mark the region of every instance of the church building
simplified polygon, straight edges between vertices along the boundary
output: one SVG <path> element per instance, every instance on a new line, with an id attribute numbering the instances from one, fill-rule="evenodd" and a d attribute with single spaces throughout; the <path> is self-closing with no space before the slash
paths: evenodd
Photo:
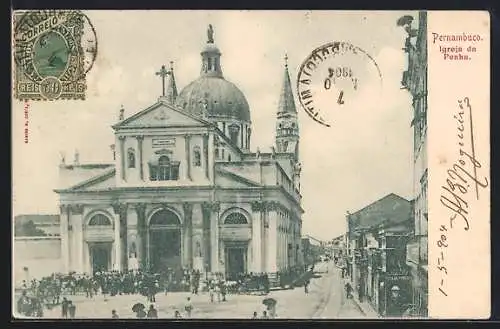
<path id="1" fill-rule="evenodd" d="M 172 64 L 168 70 L 164 65 L 156 74 L 162 79 L 163 93 L 154 104 L 127 118 L 121 108 L 118 122 L 113 125 L 115 138 L 113 164 L 80 164 L 77 153 L 73 164 L 60 163 L 60 187 L 55 190 L 59 195 L 62 256 L 64 270 L 91 274 L 96 271 L 141 269 L 158 273 L 168 268 L 190 268 L 206 272 L 221 272 L 230 277 L 236 273 L 261 272 L 272 273 L 302 265 L 301 244 L 302 213 L 300 187 L 299 131 L 297 114 L 287 64 L 284 68 L 283 82 L 277 110 L 275 146 L 268 153 L 251 150 L 252 125 L 250 108 L 244 94 L 223 76 L 220 51 L 214 43 L 213 28 L 209 26 L 208 39 L 201 52 L 201 75 L 178 93 Z"/>

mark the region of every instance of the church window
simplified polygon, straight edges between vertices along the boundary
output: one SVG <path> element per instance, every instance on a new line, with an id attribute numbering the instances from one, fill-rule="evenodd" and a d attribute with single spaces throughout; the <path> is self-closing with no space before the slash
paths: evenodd
<path id="1" fill-rule="evenodd" d="M 197 167 L 201 166 L 201 153 L 199 145 L 194 147 L 193 156 L 193 164 L 196 168 Z"/>
<path id="2" fill-rule="evenodd" d="M 223 148 L 221 151 L 221 159 L 223 159 L 224 161 L 225 157 L 225 153 Z"/>
<path id="3" fill-rule="evenodd" d="M 284 151 L 286 151 L 288 147 L 288 141 L 284 141 L 283 144 Z"/>
<path id="4" fill-rule="evenodd" d="M 112 224 L 109 218 L 106 216 L 102 214 L 96 214 L 90 219 L 88 225 L 91 226 L 111 226 Z"/>
<path id="5" fill-rule="evenodd" d="M 228 157 L 228 161 L 231 162 L 231 156 L 229 153 Z"/>
<path id="6" fill-rule="evenodd" d="M 157 164 L 150 164 L 150 180 L 155 181 L 178 180 L 179 172 L 179 168 L 180 162 L 176 161 L 170 161 L 169 157 L 163 154 L 158 160 Z"/>
<path id="7" fill-rule="evenodd" d="M 135 168 L 135 153 L 133 149 L 131 148 L 129 148 L 127 152 L 128 164 L 128 168 Z"/>
<path id="8" fill-rule="evenodd" d="M 209 71 L 212 70 L 212 58 L 208 58 L 208 69 Z"/>
<path id="9" fill-rule="evenodd" d="M 239 131 L 239 127 L 236 125 L 231 125 L 229 128 L 230 138 L 233 144 L 236 145 L 237 145 L 238 141 Z"/>
<path id="10" fill-rule="evenodd" d="M 235 225 L 248 224 L 248 222 L 245 216 L 241 213 L 237 213 L 239 212 L 235 213 L 232 213 L 225 218 L 224 224 L 230 224 Z"/>
<path id="11" fill-rule="evenodd" d="M 220 150 L 221 149 L 217 148 L 215 150 L 215 155 L 216 159 L 219 159 L 220 157 Z"/>

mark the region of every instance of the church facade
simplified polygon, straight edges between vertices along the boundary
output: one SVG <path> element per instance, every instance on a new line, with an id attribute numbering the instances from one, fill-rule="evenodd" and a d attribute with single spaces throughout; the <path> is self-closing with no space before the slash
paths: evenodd
<path id="1" fill-rule="evenodd" d="M 191 268 L 206 272 L 222 272 L 229 276 L 241 272 L 275 272 L 302 265 L 301 244 L 302 215 L 300 187 L 299 132 L 297 113 L 287 65 L 284 69 L 284 79 L 277 111 L 275 144 L 270 152 L 251 151 L 251 115 L 249 105 L 243 93 L 222 75 L 221 53 L 214 43 L 213 31 L 210 27 L 208 40 L 201 52 L 201 76 L 178 93 L 173 70 L 164 67 L 157 73 L 163 81 L 163 95 L 151 106 L 127 118 L 121 109 L 118 123 L 113 126 L 115 138 L 113 164 L 80 164 L 76 154 L 74 164 L 60 163 L 60 187 L 55 191 L 59 194 L 62 256 L 64 270 L 85 273 L 106 270 L 119 270 L 140 269 L 157 272 L 170 268 Z"/>

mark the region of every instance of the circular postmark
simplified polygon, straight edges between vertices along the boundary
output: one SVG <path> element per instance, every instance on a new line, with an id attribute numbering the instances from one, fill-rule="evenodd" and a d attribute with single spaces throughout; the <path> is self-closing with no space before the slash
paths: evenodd
<path id="1" fill-rule="evenodd" d="M 56 95 L 62 95 L 56 90 L 75 91 L 81 91 L 85 77 L 94 64 L 97 54 L 97 39 L 95 30 L 87 16 L 80 11 L 70 10 L 35 10 L 26 12 L 18 12 L 14 14 L 14 57 L 16 65 L 16 75 L 20 76 L 17 80 L 30 81 L 39 87 L 35 88 L 45 97 L 51 99 Z"/>
<path id="2" fill-rule="evenodd" d="M 379 67 L 373 58 L 364 50 L 347 42 L 332 42 L 314 49 L 300 66 L 297 78 L 297 91 L 300 104 L 307 114 L 315 121 L 325 126 L 330 127 L 333 117 L 334 109 L 346 107 L 358 98 L 374 94 L 375 89 L 381 90 L 382 84 L 382 75 Z"/>

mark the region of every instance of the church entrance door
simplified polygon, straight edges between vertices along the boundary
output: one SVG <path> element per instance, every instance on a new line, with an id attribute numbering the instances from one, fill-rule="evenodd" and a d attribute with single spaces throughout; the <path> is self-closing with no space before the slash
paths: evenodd
<path id="1" fill-rule="evenodd" d="M 90 246 L 90 255 L 92 267 L 92 273 L 107 271 L 111 268 L 111 243 L 92 243 Z"/>
<path id="2" fill-rule="evenodd" d="M 246 273 L 246 268 L 247 246 L 229 246 L 225 248 L 226 262 L 226 277 L 230 280 L 236 279 L 238 275 L 242 273 Z"/>
<path id="3" fill-rule="evenodd" d="M 162 273 L 167 271 L 167 269 L 176 269 L 181 267 L 181 228 L 180 221 L 177 215 L 168 209 L 162 209 L 154 214 L 151 218 L 149 229 L 149 269 L 155 273 Z"/>

